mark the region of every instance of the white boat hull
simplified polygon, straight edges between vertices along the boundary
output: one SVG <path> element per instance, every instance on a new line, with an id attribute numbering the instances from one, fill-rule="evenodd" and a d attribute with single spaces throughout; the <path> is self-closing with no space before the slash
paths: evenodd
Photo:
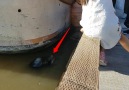
<path id="1" fill-rule="evenodd" d="M 5 51 L 16 51 L 27 50 L 35 48 L 44 45 L 44 42 L 48 41 L 47 43 L 51 42 L 49 40 L 53 38 L 59 34 L 61 32 L 67 28 L 70 24 L 70 6 L 67 5 L 63 3 L 58 0 L 0 0 L 0 12 L 1 10 L 0 17 L 0 52 Z"/>

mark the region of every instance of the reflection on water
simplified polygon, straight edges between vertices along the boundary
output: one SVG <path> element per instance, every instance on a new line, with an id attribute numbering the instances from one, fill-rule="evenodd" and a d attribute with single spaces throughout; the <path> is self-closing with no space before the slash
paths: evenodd
<path id="1" fill-rule="evenodd" d="M 54 90 L 55 88 L 58 84 L 60 80 L 60 78 L 62 74 L 65 69 L 65 66 L 67 62 L 68 61 L 72 51 L 73 51 L 76 42 L 72 40 L 71 39 L 71 42 L 69 38 L 65 40 L 65 41 L 61 47 L 59 53 L 55 54 L 56 60 L 53 66 L 43 67 L 39 69 L 34 69 L 29 67 L 29 63 L 36 57 L 45 55 L 46 54 L 50 53 L 50 50 L 44 50 L 44 53 L 43 51 L 31 53 L 20 54 L 10 55 L 0 55 L 0 90 Z"/>

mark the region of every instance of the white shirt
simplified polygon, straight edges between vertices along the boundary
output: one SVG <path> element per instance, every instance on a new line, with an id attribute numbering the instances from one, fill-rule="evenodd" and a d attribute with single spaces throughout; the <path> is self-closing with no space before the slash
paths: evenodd
<path id="1" fill-rule="evenodd" d="M 89 0 L 88 4 L 87 5 L 83 5 L 82 8 L 82 18 L 80 22 L 80 23 L 83 28 L 85 35 L 86 35 L 90 37 L 96 37 L 100 38 L 101 42 L 101 46 L 106 49 L 109 49 L 113 47 L 117 44 L 119 40 L 121 35 L 120 34 L 121 30 L 119 24 L 118 25 L 119 21 L 118 18 L 115 14 L 115 10 L 112 3 L 112 0 Z M 118 29 L 119 27 L 119 31 Z"/>

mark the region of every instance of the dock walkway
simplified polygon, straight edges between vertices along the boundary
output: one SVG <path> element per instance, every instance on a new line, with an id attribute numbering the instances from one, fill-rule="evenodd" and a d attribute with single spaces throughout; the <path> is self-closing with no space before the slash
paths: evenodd
<path id="1" fill-rule="evenodd" d="M 99 56 L 100 44 L 100 40 L 96 38 L 91 38 L 87 37 L 83 34 L 81 38 L 73 55 L 70 62 L 64 75 L 59 85 L 58 90 L 98 90 L 99 84 L 98 86 L 99 82 Z"/>
<path id="2" fill-rule="evenodd" d="M 100 75 L 99 80 L 100 78 L 99 86 L 100 90 L 129 90 L 129 53 L 127 52 L 118 44 L 118 45 L 113 48 L 114 49 L 108 50 L 106 52 L 106 58 L 108 62 L 108 66 L 106 67 L 100 67 Z"/>

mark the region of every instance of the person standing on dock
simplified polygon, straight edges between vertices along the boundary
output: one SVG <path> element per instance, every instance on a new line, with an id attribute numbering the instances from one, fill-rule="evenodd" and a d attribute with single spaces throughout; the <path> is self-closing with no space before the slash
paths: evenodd
<path id="1" fill-rule="evenodd" d="M 81 0 L 82 8 L 82 18 L 80 22 L 80 23 L 83 28 L 82 30 L 83 30 L 85 35 L 89 37 L 94 37 L 99 38 L 101 42 L 100 61 L 100 65 L 106 66 L 107 64 L 107 62 L 105 60 L 104 49 L 110 49 L 114 47 L 118 42 L 123 46 L 123 48 L 129 52 L 129 41 L 126 36 L 124 36 L 121 32 L 121 27 L 119 23 L 119 20 L 115 13 L 115 10 L 113 6 L 112 0 Z"/>

